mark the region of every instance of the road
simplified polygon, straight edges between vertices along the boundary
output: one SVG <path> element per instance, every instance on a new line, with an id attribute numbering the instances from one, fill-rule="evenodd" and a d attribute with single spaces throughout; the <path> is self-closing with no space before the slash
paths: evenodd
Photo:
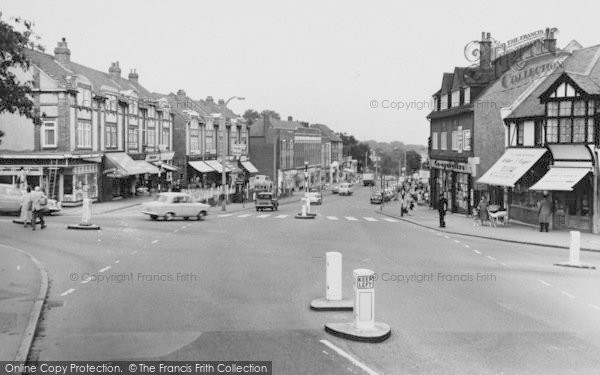
<path id="1" fill-rule="evenodd" d="M 358 187 L 352 197 L 326 195 L 322 206 L 313 207 L 319 214 L 316 220 L 294 220 L 299 204 L 282 205 L 277 213 L 251 211 L 211 215 L 204 221 L 154 222 L 139 214 L 139 206 L 95 216 L 93 222 L 102 226 L 101 232 L 67 231 L 64 224 L 77 222 L 76 216 L 52 216 L 47 230 L 31 232 L 13 224 L 5 216 L 0 221 L 1 243 L 29 251 L 46 266 L 51 279 L 49 297 L 31 358 L 42 360 L 111 360 L 148 359 L 177 360 L 271 360 L 276 374 L 361 374 L 365 373 L 414 374 L 532 374 L 595 373 L 600 367 L 600 277 L 598 271 L 557 267 L 552 264 L 567 259 L 567 250 L 518 245 L 483 239 L 448 235 L 400 221 L 385 221 L 368 202 L 369 189 Z M 308 307 L 312 299 L 324 296 L 325 273 L 324 256 L 327 251 L 342 251 L 344 297 L 352 298 L 352 268 L 369 268 L 377 273 L 375 317 L 391 326 L 392 336 L 381 344 L 350 342 L 330 335 L 323 330 L 325 322 L 350 322 L 351 312 L 313 312 Z M 585 261 L 600 265 L 600 253 L 585 253 Z"/>

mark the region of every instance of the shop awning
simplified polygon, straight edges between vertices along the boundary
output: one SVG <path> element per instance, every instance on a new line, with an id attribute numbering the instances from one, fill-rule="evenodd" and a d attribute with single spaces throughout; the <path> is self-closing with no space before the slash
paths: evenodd
<path id="1" fill-rule="evenodd" d="M 208 160 L 204 162 L 213 168 L 213 169 L 219 173 L 222 173 L 223 169 L 223 165 L 219 162 L 216 160 Z M 227 168 L 227 166 L 225 166 L 225 172 L 231 172 L 231 169 Z"/>
<path id="2" fill-rule="evenodd" d="M 502 186 L 513 187 L 518 180 L 547 152 L 547 148 L 512 148 L 507 150 L 502 156 L 477 182 L 482 184 Z"/>
<path id="3" fill-rule="evenodd" d="M 242 161 L 241 163 L 244 169 L 245 169 L 250 173 L 257 173 L 259 172 L 257 168 L 249 161 Z"/>
<path id="4" fill-rule="evenodd" d="M 162 162 L 155 162 L 151 164 L 168 171 L 177 171 L 180 170 L 176 167 L 172 165 Z"/>
<path id="5" fill-rule="evenodd" d="M 580 181 L 589 173 L 591 172 L 591 168 L 563 167 L 552 167 L 537 183 L 530 187 L 530 190 L 561 191 L 572 191 L 574 186 Z"/>
<path id="6" fill-rule="evenodd" d="M 242 170 L 231 162 L 226 160 L 225 165 L 232 173 L 241 173 L 242 171 Z"/>
<path id="7" fill-rule="evenodd" d="M 201 173 L 205 173 L 214 172 L 215 170 L 209 165 L 203 161 L 191 161 L 187 163 L 196 170 Z"/>
<path id="8" fill-rule="evenodd" d="M 103 173 L 109 177 L 118 178 L 126 177 L 131 175 L 146 174 L 158 174 L 159 172 L 158 168 L 145 161 L 138 160 L 134 160 L 125 153 L 105 153 L 107 170 L 106 168 Z"/>

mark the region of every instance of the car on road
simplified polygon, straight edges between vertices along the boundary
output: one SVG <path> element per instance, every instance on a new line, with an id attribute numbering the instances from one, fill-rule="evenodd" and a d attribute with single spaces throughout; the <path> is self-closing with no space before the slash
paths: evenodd
<path id="1" fill-rule="evenodd" d="M 353 193 L 352 188 L 350 183 L 341 183 L 339 186 L 339 195 L 352 195 Z"/>
<path id="2" fill-rule="evenodd" d="M 62 208 L 61 202 L 57 201 L 58 200 L 48 198 L 47 201 L 47 208 L 46 215 L 51 215 L 55 213 L 59 212 L 63 209 Z"/>
<path id="3" fill-rule="evenodd" d="M 265 209 L 269 209 L 272 211 L 278 211 L 278 199 L 274 198 L 272 192 L 258 192 L 256 199 L 255 207 L 256 205 L 256 211 L 264 211 Z"/>
<path id="4" fill-rule="evenodd" d="M 0 184 L 0 212 L 7 213 L 13 213 L 20 214 L 21 207 L 21 203 L 23 198 L 23 192 L 12 185 L 8 184 Z"/>
<path id="5" fill-rule="evenodd" d="M 151 220 L 156 220 L 159 218 L 169 221 L 177 217 L 181 217 L 187 221 L 190 217 L 194 217 L 201 221 L 207 215 L 207 211 L 210 206 L 206 204 L 195 202 L 189 194 L 177 192 L 167 192 L 158 194 L 158 195 L 154 201 L 143 204 L 142 213 L 150 216 Z"/>
<path id="6" fill-rule="evenodd" d="M 339 192 L 339 184 L 332 184 L 331 186 L 331 190 L 332 194 L 338 194 Z"/>
<path id="7" fill-rule="evenodd" d="M 307 198 L 311 204 L 316 204 L 321 205 L 322 203 L 322 196 L 320 191 L 318 188 L 312 187 L 305 193 L 305 198 Z"/>
<path id="8" fill-rule="evenodd" d="M 373 191 L 370 198 L 370 203 L 373 204 L 382 204 L 383 202 L 383 197 L 382 193 L 378 191 Z"/>

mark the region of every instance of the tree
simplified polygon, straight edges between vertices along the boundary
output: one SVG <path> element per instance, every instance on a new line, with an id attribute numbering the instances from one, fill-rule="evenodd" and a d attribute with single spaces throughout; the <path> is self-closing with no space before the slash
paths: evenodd
<path id="1" fill-rule="evenodd" d="M 406 152 L 406 162 L 407 174 L 411 174 L 420 169 L 421 167 L 421 155 L 415 151 L 414 150 L 410 150 Z"/>
<path id="2" fill-rule="evenodd" d="M 263 116 L 267 116 L 273 119 L 279 120 L 281 119 L 279 113 L 275 112 L 277 111 L 270 110 L 266 109 L 268 110 L 263 110 L 260 114 Z"/>
<path id="3" fill-rule="evenodd" d="M 22 116 L 32 119 L 35 123 L 40 123 L 39 115 L 34 112 L 34 104 L 31 99 L 32 89 L 32 82 L 21 82 L 14 73 L 14 69 L 28 70 L 30 66 L 30 62 L 25 53 L 25 49 L 30 48 L 44 49 L 37 42 L 40 38 L 34 34 L 32 30 L 33 23 L 17 18 L 11 19 L 14 26 L 4 21 L 0 18 L 0 113 L 17 113 Z M 23 28 L 21 32 L 15 28 Z M 0 138 L 4 135 L 0 130 Z"/>
<path id="4" fill-rule="evenodd" d="M 339 133 L 340 138 L 342 139 L 343 147 L 343 156 L 350 156 L 354 159 L 358 161 L 358 167 L 361 172 L 368 168 L 368 167 L 370 161 L 367 157 L 367 165 L 364 165 L 365 155 L 370 155 L 370 147 L 367 143 L 363 142 L 359 142 L 354 136 L 346 133 Z"/>
<path id="5" fill-rule="evenodd" d="M 248 125 L 252 125 L 260 116 L 260 114 L 255 110 L 251 109 L 247 109 L 244 113 L 242 117 L 247 121 Z"/>

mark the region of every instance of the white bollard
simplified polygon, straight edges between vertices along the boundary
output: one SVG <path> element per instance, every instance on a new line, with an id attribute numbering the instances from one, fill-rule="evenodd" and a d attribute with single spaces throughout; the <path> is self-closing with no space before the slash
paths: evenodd
<path id="1" fill-rule="evenodd" d="M 326 299 L 329 301 L 338 301 L 342 300 L 342 254 L 338 252 L 326 252 Z"/>
<path id="2" fill-rule="evenodd" d="M 356 330 L 370 330 L 374 329 L 375 322 L 374 317 L 374 272 L 367 269 L 357 269 L 353 271 L 354 281 L 354 322 Z"/>
<path id="3" fill-rule="evenodd" d="M 580 253 L 581 233 L 578 231 L 570 231 L 571 238 L 570 247 L 569 262 L 572 264 L 578 264 L 580 261 Z"/>
<path id="4" fill-rule="evenodd" d="M 303 217 L 307 216 L 307 207 L 306 205 L 302 205 L 301 210 L 301 214 Z"/>
<path id="5" fill-rule="evenodd" d="M 84 225 L 91 225 L 91 210 L 92 200 L 88 198 L 84 198 L 86 199 L 83 199 L 82 214 L 82 219 L 81 224 Z"/>
<path id="6" fill-rule="evenodd" d="M 310 198 L 307 197 L 306 200 L 306 204 L 307 214 L 308 214 L 312 213 L 310 211 Z"/>

